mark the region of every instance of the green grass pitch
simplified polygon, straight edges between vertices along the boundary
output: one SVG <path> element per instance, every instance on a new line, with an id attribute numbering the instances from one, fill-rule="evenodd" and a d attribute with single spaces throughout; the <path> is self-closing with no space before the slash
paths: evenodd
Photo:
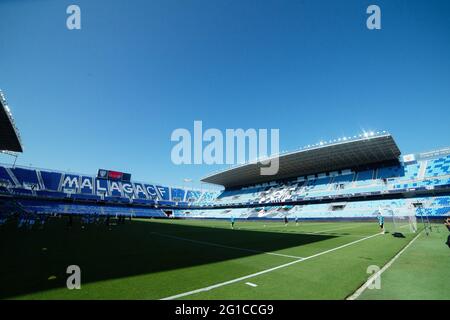
<path id="1" fill-rule="evenodd" d="M 0 227 L 0 299 L 260 299 L 345 299 L 366 282 L 370 275 L 367 271 L 369 266 L 383 267 L 418 234 L 404 232 L 405 238 L 394 237 L 391 233 L 381 234 L 377 222 L 302 222 L 298 225 L 291 221 L 286 227 L 283 222 L 251 222 L 237 221 L 233 231 L 228 221 L 208 220 L 134 220 L 108 226 L 91 224 L 82 230 L 79 219 L 75 219 L 71 229 L 66 226 L 67 218 L 51 218 L 42 230 L 37 225 L 31 230 L 18 229 L 13 222 Z M 422 231 L 419 236 L 382 275 L 380 289 L 365 290 L 358 299 L 450 299 L 450 267 L 449 248 L 444 244 L 449 231 L 438 225 L 428 237 Z M 65 286 L 68 275 L 65 271 L 69 265 L 78 265 L 81 269 L 81 290 L 70 290 Z M 387 224 L 387 231 L 392 230 L 392 225 Z"/>

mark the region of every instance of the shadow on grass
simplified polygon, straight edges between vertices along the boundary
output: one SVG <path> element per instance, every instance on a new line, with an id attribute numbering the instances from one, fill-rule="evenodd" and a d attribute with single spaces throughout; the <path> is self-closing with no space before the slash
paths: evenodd
<path id="1" fill-rule="evenodd" d="M 67 229 L 65 218 L 54 218 L 49 220 L 44 229 L 35 228 L 31 230 L 17 229 L 16 224 L 10 224 L 0 227 L 0 298 L 3 299 L 58 288 L 66 288 L 66 270 L 69 265 L 79 265 L 82 273 L 82 283 L 87 283 L 202 265 L 255 255 L 260 252 L 270 252 L 299 246 L 334 238 L 334 236 L 317 234 L 298 234 L 229 229 L 185 224 L 173 222 L 141 221 L 127 221 L 123 224 L 113 225 L 110 231 L 106 225 L 89 225 L 83 230 L 78 219 L 74 219 L 72 229 Z M 249 251 L 214 246 L 182 240 L 182 238 L 213 243 L 221 245 L 249 249 Z"/>

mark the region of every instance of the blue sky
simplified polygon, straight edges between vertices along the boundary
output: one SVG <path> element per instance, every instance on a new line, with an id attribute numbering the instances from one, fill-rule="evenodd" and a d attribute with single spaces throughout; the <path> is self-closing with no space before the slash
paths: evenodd
<path id="1" fill-rule="evenodd" d="M 291 150 L 304 145 L 359 133 L 363 130 L 388 130 L 393 134 L 404 154 L 449 146 L 450 128 L 450 1 L 400 0 L 344 1 L 192 0 L 136 1 L 30 0 L 14 1 L 2 0 L 0 4 L 0 88 L 4 90 L 23 138 L 25 153 L 19 157 L 18 164 L 95 174 L 98 168 L 114 169 L 132 173 L 134 179 L 182 186 L 182 178 L 192 178 L 197 187 L 199 178 L 221 166 L 193 165 L 177 166 L 171 163 L 170 152 L 174 144 L 169 138 L 175 128 L 193 129 L 193 120 L 202 120 L 204 128 L 279 128 L 281 150 Z M 380 5 L 382 12 L 382 30 L 370 31 L 366 28 L 366 8 L 371 4 Z M 75 3 L 81 7 L 82 30 L 70 31 L 66 27 L 66 7 Z"/>

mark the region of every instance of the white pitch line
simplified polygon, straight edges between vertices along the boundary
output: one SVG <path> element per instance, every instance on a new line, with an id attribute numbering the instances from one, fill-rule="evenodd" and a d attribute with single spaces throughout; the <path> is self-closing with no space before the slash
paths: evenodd
<path id="1" fill-rule="evenodd" d="M 245 248 L 236 247 L 230 246 L 214 243 L 186 238 L 179 237 L 155 232 L 152 232 L 152 234 L 155 234 L 160 236 L 188 242 L 205 245 L 219 247 L 223 248 L 236 250 L 256 253 L 263 254 L 278 256 L 295 259 L 303 259 L 303 257 L 295 256 L 272 252 L 268 252 L 257 250 Z"/>
<path id="2" fill-rule="evenodd" d="M 389 268 L 399 257 L 402 253 L 406 251 L 411 244 L 419 237 L 421 233 L 419 233 L 399 252 L 381 269 L 370 277 L 367 281 L 350 296 L 346 299 L 349 300 L 356 300 L 377 278 L 381 276 L 381 274 Z"/>
<path id="3" fill-rule="evenodd" d="M 245 284 L 250 286 L 253 287 L 257 287 L 257 285 L 253 283 L 249 282 L 246 282 Z"/>
<path id="4" fill-rule="evenodd" d="M 281 265 L 267 269 L 251 274 L 237 278 L 227 281 L 219 283 L 206 287 L 186 292 L 171 296 L 161 299 L 162 300 L 172 300 L 202 292 L 208 291 L 244 280 L 251 278 L 274 271 L 283 268 L 290 266 L 294 264 L 314 258 L 337 250 L 347 247 L 360 242 L 380 235 L 380 232 L 351 242 L 331 249 L 326 250 L 310 256 Z"/>
<path id="5" fill-rule="evenodd" d="M 346 226 L 337 228 L 315 231 L 303 232 L 303 230 L 302 228 L 298 234 L 315 235 L 323 233 L 327 233 L 327 232 L 340 230 L 349 229 L 361 227 L 361 223 L 358 223 L 358 225 Z M 265 229 L 262 227 L 258 227 L 260 228 L 241 228 L 242 230 L 263 229 Z M 309 225 L 314 225 L 328 223 L 326 222 L 321 222 L 317 223 L 310 223 Z M 284 226 L 279 225 L 277 226 L 269 226 L 271 227 L 275 227 L 284 228 Z M 307 225 L 309 224 L 302 224 L 302 226 L 309 226 Z"/>
<path id="6" fill-rule="evenodd" d="M 328 232 L 333 231 L 346 229 L 350 229 L 354 228 L 361 227 L 361 224 L 357 224 L 359 225 L 354 226 L 356 225 L 342 227 L 330 229 L 318 231 L 312 232 L 314 234 Z"/>
<path id="7" fill-rule="evenodd" d="M 337 236 L 333 233 L 321 232 L 321 233 L 303 232 L 299 234 L 306 235 L 311 235 L 318 236 L 320 235 L 332 237 L 336 237 Z M 352 238 L 358 238 L 363 237 L 368 235 L 366 234 L 347 234 L 342 236 Z"/>
<path id="8" fill-rule="evenodd" d="M 287 227 L 283 224 L 281 224 L 282 222 L 269 222 L 265 227 L 259 226 L 251 227 L 247 226 L 241 227 L 240 231 L 241 230 L 257 230 L 271 228 L 283 228 Z M 314 223 L 308 222 L 300 222 L 298 226 L 309 227 L 307 226 L 318 225 L 331 224 L 335 222 L 318 222 Z M 292 221 L 291 221 L 292 225 L 296 222 Z"/>

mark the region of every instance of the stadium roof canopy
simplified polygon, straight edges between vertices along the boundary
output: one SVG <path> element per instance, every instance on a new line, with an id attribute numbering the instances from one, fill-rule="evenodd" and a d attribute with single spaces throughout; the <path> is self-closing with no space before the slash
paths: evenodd
<path id="1" fill-rule="evenodd" d="M 391 135 L 386 133 L 374 135 L 373 133 L 370 135 L 348 140 L 344 139 L 338 142 L 327 144 L 318 145 L 311 148 L 287 153 L 279 155 L 279 169 L 277 174 L 273 175 L 262 175 L 260 170 L 263 165 L 255 162 L 241 165 L 212 174 L 203 178 L 202 182 L 221 185 L 227 188 L 252 185 L 279 180 L 287 179 L 316 174 L 367 166 L 383 162 L 392 161 L 398 161 L 399 157 L 401 153 L 396 143 Z"/>
<path id="2" fill-rule="evenodd" d="M 2 92 L 0 90 L 0 151 L 23 152 L 23 148 L 21 143 L 20 136 L 16 127 L 11 113 Z"/>

